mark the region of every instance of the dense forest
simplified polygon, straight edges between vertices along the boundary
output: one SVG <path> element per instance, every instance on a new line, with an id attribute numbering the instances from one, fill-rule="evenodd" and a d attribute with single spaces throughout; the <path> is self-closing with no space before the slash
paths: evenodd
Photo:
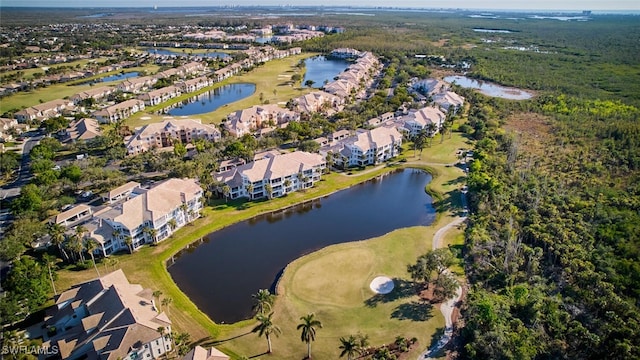
<path id="1" fill-rule="evenodd" d="M 519 102 L 499 100 L 461 89 L 470 104 L 468 134 L 478 142 L 469 178 L 471 216 L 466 235 L 465 261 L 470 290 L 463 311 L 464 326 L 460 332 L 458 357 L 473 359 L 640 359 L 640 114 L 639 43 L 628 40 L 640 34 L 640 25 L 635 17 L 598 17 L 596 22 L 580 23 L 552 21 L 535 22 L 476 19 L 456 22 L 445 19 L 432 20 L 439 26 L 419 29 L 420 25 L 357 29 L 339 41 L 340 45 L 369 49 L 398 64 L 400 72 L 433 65 L 428 59 L 415 59 L 414 54 L 432 54 L 446 57 L 446 64 L 455 69 L 463 60 L 472 63 L 468 75 L 479 79 L 540 91 L 536 99 Z M 307 47 L 322 51 L 335 44 L 330 38 L 316 39 Z M 507 29 L 510 33 L 476 34 L 471 28 Z"/>

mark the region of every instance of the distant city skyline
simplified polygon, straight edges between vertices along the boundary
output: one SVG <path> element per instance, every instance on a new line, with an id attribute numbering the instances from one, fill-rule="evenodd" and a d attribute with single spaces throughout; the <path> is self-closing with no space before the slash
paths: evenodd
<path id="1" fill-rule="evenodd" d="M 446 9 L 526 10 L 569 10 L 573 11 L 590 10 L 595 11 L 618 10 L 640 10 L 640 1 L 634 0 L 601 1 L 591 0 L 556 0 L 519 1 L 495 0 L 490 2 L 477 0 L 453 0 L 445 2 L 417 0 L 401 0 L 390 3 L 386 0 L 354 0 L 345 2 L 344 0 L 324 0 L 321 5 L 328 6 L 377 7 L 408 7 L 417 8 Z M 136 1 L 124 0 L 0 0 L 0 7 L 66 7 L 89 8 L 134 7 L 138 8 L 192 7 L 239 6 L 318 6 L 319 4 L 312 0 L 233 0 L 223 1 L 201 0 L 183 0 L 179 2 L 172 0 L 140 0 Z"/>

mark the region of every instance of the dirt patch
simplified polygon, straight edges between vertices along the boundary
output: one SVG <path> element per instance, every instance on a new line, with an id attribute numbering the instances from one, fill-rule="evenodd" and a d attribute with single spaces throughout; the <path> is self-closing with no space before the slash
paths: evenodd
<path id="1" fill-rule="evenodd" d="M 534 113 L 520 113 L 510 116 L 506 121 L 504 127 L 507 132 L 515 134 L 519 146 L 528 153 L 538 155 L 543 155 L 549 147 L 548 140 L 552 138 L 552 132 L 553 130 L 548 117 Z"/>
<path id="2" fill-rule="evenodd" d="M 449 39 L 444 38 L 446 39 L 441 39 L 435 42 L 431 42 L 431 43 L 433 46 L 442 47 L 446 45 L 449 40 Z"/>

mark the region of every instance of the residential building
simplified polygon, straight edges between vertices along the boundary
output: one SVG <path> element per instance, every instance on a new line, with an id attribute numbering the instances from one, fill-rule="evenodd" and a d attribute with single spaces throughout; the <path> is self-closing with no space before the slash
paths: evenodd
<path id="1" fill-rule="evenodd" d="M 198 345 L 184 356 L 181 360 L 228 360 L 231 358 L 214 347 L 206 349 Z"/>
<path id="2" fill-rule="evenodd" d="M 167 101 L 173 98 L 180 96 L 182 93 L 180 88 L 176 86 L 169 86 L 147 92 L 138 96 L 137 99 L 142 100 L 146 106 L 154 106 Z"/>
<path id="3" fill-rule="evenodd" d="M 456 93 L 450 91 L 446 91 L 441 93 L 435 94 L 433 97 L 433 102 L 441 108 L 448 112 L 452 111 L 455 113 L 463 106 L 464 102 L 464 98 Z"/>
<path id="4" fill-rule="evenodd" d="M 57 347 L 59 351 L 58 356 L 63 359 L 103 359 L 108 360 L 159 359 L 172 350 L 171 331 L 171 322 L 165 313 L 160 311 L 152 296 L 152 290 L 143 288 L 137 284 L 130 284 L 121 269 L 96 279 L 76 285 L 56 297 L 54 306 L 47 311 L 42 328 L 47 330 L 43 338 L 43 348 Z M 164 332 L 159 332 L 158 328 L 163 328 Z"/>
<path id="5" fill-rule="evenodd" d="M 298 121 L 300 117 L 299 113 L 286 109 L 282 108 L 277 105 L 258 105 L 229 114 L 224 124 L 225 128 L 234 136 L 239 137 L 250 133 L 263 127 L 267 127 L 286 124 L 291 121 Z"/>
<path id="6" fill-rule="evenodd" d="M 89 206 L 84 204 L 80 204 L 70 209 L 62 212 L 61 212 L 50 220 L 51 222 L 67 227 L 75 226 L 90 219 L 93 214 L 93 209 Z"/>
<path id="7" fill-rule="evenodd" d="M 438 79 L 432 78 L 417 80 L 413 81 L 411 85 L 414 90 L 418 91 L 423 94 L 428 96 L 432 96 L 439 93 L 448 91 L 450 89 L 450 85 L 448 83 Z"/>
<path id="8" fill-rule="evenodd" d="M 340 146 L 331 148 L 331 152 L 338 153 L 342 156 L 333 157 L 336 165 L 351 166 L 363 166 L 380 163 L 391 159 L 399 154 L 402 142 L 402 134 L 394 127 L 379 127 L 372 130 L 359 131 L 356 135 L 344 140 Z"/>
<path id="9" fill-rule="evenodd" d="M 128 200 L 132 195 L 134 190 L 141 187 L 139 182 L 131 181 L 127 183 L 109 191 L 103 194 L 102 198 L 105 203 L 112 204 L 121 200 Z"/>
<path id="10" fill-rule="evenodd" d="M 173 119 L 169 119 L 162 122 L 145 125 L 132 136 L 125 140 L 125 146 L 129 155 L 139 154 L 157 148 L 162 148 L 172 146 L 177 141 L 186 144 L 198 139 L 202 139 L 213 142 L 221 139 L 221 133 L 213 124 L 202 124 L 199 119 L 183 119 L 179 120 Z"/>
<path id="11" fill-rule="evenodd" d="M 20 122 L 24 122 L 36 120 L 44 120 L 62 115 L 64 110 L 70 110 L 74 108 L 74 104 L 71 100 L 61 99 L 57 99 L 51 101 L 45 102 L 41 104 L 26 108 L 15 113 L 15 118 Z"/>
<path id="12" fill-rule="evenodd" d="M 410 136 L 415 136 L 423 130 L 428 131 L 430 136 L 432 136 L 438 132 L 447 117 L 439 108 L 433 106 L 429 106 L 417 110 L 413 109 L 406 115 L 402 116 L 399 120 L 403 125 L 405 131 L 407 131 Z"/>
<path id="13" fill-rule="evenodd" d="M 105 108 L 97 111 L 92 114 L 100 123 L 114 123 L 120 120 L 126 119 L 132 115 L 136 113 L 145 109 L 145 105 L 143 101 L 138 99 L 131 99 Z"/>
<path id="14" fill-rule="evenodd" d="M 213 85 L 215 81 L 205 76 L 196 78 L 177 82 L 175 84 L 183 93 L 187 93 L 194 92 L 206 87 Z"/>
<path id="15" fill-rule="evenodd" d="M 344 99 L 324 91 L 315 91 L 301 96 L 292 100 L 292 110 L 302 113 L 324 113 L 340 111 L 342 110 L 344 103 Z"/>
<path id="16" fill-rule="evenodd" d="M 144 77 L 125 79 L 124 81 L 117 85 L 117 89 L 124 92 L 137 93 L 141 92 L 150 88 L 158 81 L 158 78 L 154 76 L 144 76 Z"/>
<path id="17" fill-rule="evenodd" d="M 322 155 L 298 151 L 282 154 L 267 154 L 262 158 L 247 164 L 241 165 L 219 174 L 213 174 L 214 178 L 230 187 L 229 197 L 233 199 L 241 197 L 246 197 L 250 199 L 257 199 L 267 197 L 279 197 L 295 191 L 312 187 L 319 180 L 326 166 L 326 161 Z"/>
<path id="18" fill-rule="evenodd" d="M 128 194 L 129 199 L 123 202 L 114 204 L 99 211 L 94 214 L 95 228 L 94 232 L 101 232 L 101 227 L 107 226 L 113 230 L 110 237 L 102 239 L 95 237 L 102 246 L 95 252 L 108 255 L 116 251 L 129 249 L 124 239 L 129 237 L 131 241 L 131 246 L 134 250 L 147 243 L 156 243 L 165 239 L 182 226 L 198 218 L 202 205 L 203 190 L 194 179 L 169 179 L 149 189 L 135 188 Z"/>
<path id="19" fill-rule="evenodd" d="M 65 132 L 64 141 L 70 141 L 74 142 L 79 140 L 83 140 L 85 141 L 90 140 L 102 135 L 102 132 L 99 125 L 97 120 L 90 118 L 85 118 L 71 122 Z"/>
<path id="20" fill-rule="evenodd" d="M 96 101 L 100 101 L 116 91 L 116 88 L 109 86 L 100 86 L 102 87 L 93 88 L 80 92 L 71 96 L 70 98 L 74 103 L 76 105 L 80 104 L 83 100 L 92 99 Z"/>

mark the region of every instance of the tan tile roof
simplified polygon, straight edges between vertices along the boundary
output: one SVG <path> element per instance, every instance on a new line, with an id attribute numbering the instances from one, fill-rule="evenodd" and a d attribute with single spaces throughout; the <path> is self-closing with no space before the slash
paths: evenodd
<path id="1" fill-rule="evenodd" d="M 320 165 L 326 162 L 320 154 L 315 154 L 298 151 L 288 153 L 255 161 L 236 168 L 252 182 L 264 179 L 271 179 L 293 175 Z"/>
<path id="2" fill-rule="evenodd" d="M 182 360 L 227 360 L 231 358 L 214 347 L 207 349 L 200 346 L 197 346 L 193 349 L 182 358 Z"/>

